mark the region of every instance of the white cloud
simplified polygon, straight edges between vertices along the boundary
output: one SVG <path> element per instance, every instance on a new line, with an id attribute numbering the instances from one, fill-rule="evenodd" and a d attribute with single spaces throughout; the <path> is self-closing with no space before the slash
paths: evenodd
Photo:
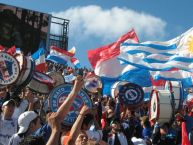
<path id="1" fill-rule="evenodd" d="M 150 40 L 163 38 L 165 36 L 165 32 L 166 22 L 159 18 L 146 13 L 140 12 L 125 8 L 114 7 L 110 9 L 103 9 L 99 6 L 93 5 L 89 5 L 91 6 L 77 7 L 70 8 L 62 12 L 53 12 L 52 15 L 70 20 L 70 27 L 69 31 L 70 33 L 70 37 L 77 37 L 77 39 L 86 39 L 90 37 L 96 37 L 100 38 L 105 41 L 113 40 L 116 39 L 128 31 L 133 27 L 136 31 L 140 39 Z M 56 33 L 60 32 L 59 28 L 54 27 L 56 26 L 51 26 L 51 31 Z"/>

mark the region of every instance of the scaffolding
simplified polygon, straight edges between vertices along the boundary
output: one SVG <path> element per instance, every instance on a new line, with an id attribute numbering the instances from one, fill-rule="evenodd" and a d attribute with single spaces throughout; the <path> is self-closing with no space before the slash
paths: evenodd
<path id="1" fill-rule="evenodd" d="M 48 48 L 53 45 L 65 50 L 69 49 L 68 48 L 68 40 L 69 24 L 69 20 L 53 16 L 51 16 L 51 30 L 49 35 L 48 35 L 49 37 L 48 42 L 49 40 L 48 45 L 49 47 Z M 52 31 L 52 29 L 53 27 L 57 29 L 57 31 Z"/>

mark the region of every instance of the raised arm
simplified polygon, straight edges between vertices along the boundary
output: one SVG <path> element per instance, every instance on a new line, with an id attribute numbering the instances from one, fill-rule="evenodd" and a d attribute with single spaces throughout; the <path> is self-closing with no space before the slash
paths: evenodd
<path id="1" fill-rule="evenodd" d="M 67 143 L 67 145 L 74 145 L 76 140 L 78 136 L 81 131 L 81 128 L 83 120 L 85 115 L 90 112 L 90 109 L 85 105 L 84 105 L 80 112 L 80 113 L 72 127 L 71 131 L 70 132 L 70 137 Z"/>
<path id="2" fill-rule="evenodd" d="M 52 132 L 50 137 L 46 145 L 59 145 L 60 134 L 61 128 L 61 121 L 57 119 L 56 115 L 57 117 L 57 114 L 55 113 L 53 113 L 49 116 L 48 121 L 48 122 L 52 129 Z"/>
<path id="3" fill-rule="evenodd" d="M 75 80 L 74 86 L 71 92 L 63 103 L 59 108 L 57 111 L 58 118 L 62 120 L 63 120 L 69 111 L 70 108 L 75 98 L 82 87 L 84 82 L 83 83 L 83 78 L 81 76 L 77 76 Z"/>

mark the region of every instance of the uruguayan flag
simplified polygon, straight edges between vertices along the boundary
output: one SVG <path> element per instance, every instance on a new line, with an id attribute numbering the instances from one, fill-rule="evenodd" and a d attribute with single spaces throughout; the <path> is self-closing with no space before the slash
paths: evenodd
<path id="1" fill-rule="evenodd" d="M 125 64 L 129 64 L 139 68 L 147 69 L 153 71 L 159 71 L 168 70 L 172 68 L 177 68 L 188 71 L 192 72 L 193 70 L 193 28 L 192 28 L 180 36 L 169 41 L 165 42 L 155 42 L 151 41 L 142 43 L 135 44 L 129 43 L 124 43 L 122 44 L 120 49 L 121 53 L 118 58 L 121 62 Z"/>

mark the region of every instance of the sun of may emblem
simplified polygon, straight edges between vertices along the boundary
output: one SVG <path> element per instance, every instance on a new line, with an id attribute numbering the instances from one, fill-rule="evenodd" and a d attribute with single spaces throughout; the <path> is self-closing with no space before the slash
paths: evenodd
<path id="1" fill-rule="evenodd" d="M 190 36 L 188 42 L 187 41 L 188 51 L 193 54 L 193 36 Z"/>

